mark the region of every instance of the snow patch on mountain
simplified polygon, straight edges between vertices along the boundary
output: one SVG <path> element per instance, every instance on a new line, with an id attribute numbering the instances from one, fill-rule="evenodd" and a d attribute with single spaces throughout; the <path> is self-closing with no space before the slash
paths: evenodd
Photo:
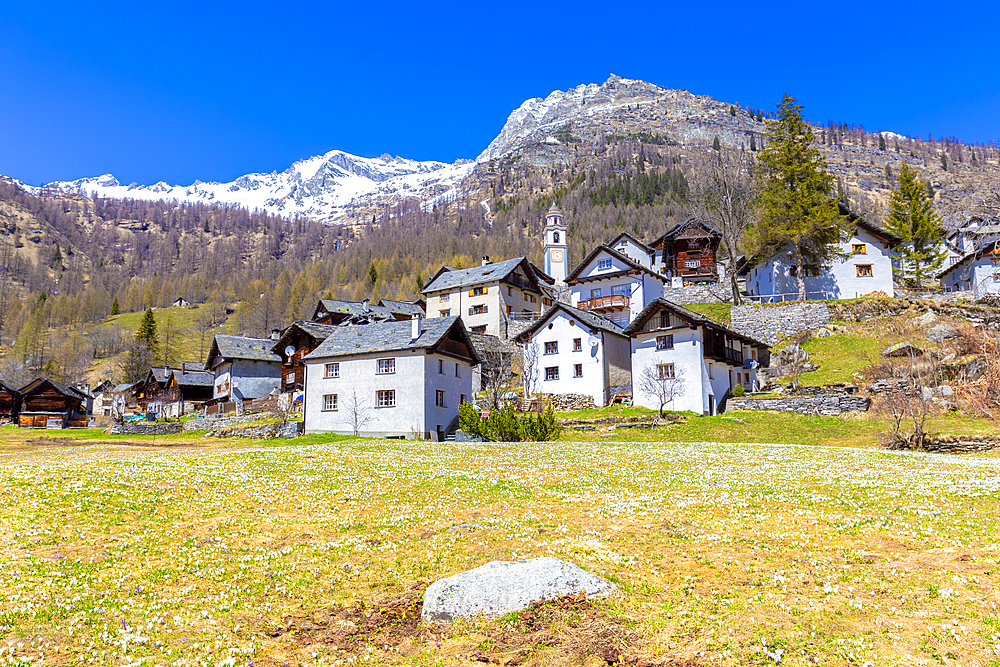
<path id="1" fill-rule="evenodd" d="M 121 184 L 112 174 L 47 184 L 67 191 L 126 199 L 161 200 L 239 205 L 250 210 L 264 210 L 276 215 L 291 216 L 299 215 L 335 223 L 344 217 L 347 209 L 384 197 L 407 196 L 429 201 L 453 196 L 458 185 L 475 168 L 471 160 L 458 160 L 453 164 L 431 161 L 418 161 L 384 155 L 377 158 L 364 158 L 336 150 L 299 161 L 283 172 L 248 174 L 226 183 L 196 181 L 188 186 L 170 185 L 161 181 L 153 185 Z"/>

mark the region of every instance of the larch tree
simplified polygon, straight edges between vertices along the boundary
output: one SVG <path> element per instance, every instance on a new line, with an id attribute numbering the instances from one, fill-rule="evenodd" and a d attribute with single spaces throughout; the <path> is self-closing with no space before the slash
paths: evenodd
<path id="1" fill-rule="evenodd" d="M 898 186 L 891 197 L 886 224 L 887 229 L 904 240 L 896 249 L 900 262 L 894 268 L 897 278 L 918 287 L 941 267 L 947 255 L 941 243 L 945 233 L 941 219 L 934 207 L 930 185 L 919 181 L 916 172 L 904 161 L 898 175 Z"/>
<path id="2" fill-rule="evenodd" d="M 826 170 L 826 164 L 819 149 L 812 146 L 814 134 L 802 116 L 802 106 L 786 93 L 778 108 L 777 117 L 768 120 L 768 143 L 759 153 L 758 164 L 761 187 L 757 222 L 748 229 L 746 245 L 747 256 L 763 261 L 787 249 L 791 250 L 795 269 L 799 301 L 807 298 L 805 278 L 807 273 L 816 273 L 829 266 L 830 262 L 841 255 L 838 245 L 848 228 L 848 221 L 840 214 L 838 204 L 832 196 L 834 179 Z"/>

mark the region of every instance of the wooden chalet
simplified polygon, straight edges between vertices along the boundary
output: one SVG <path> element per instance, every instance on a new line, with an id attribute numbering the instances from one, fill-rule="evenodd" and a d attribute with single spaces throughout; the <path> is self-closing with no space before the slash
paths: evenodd
<path id="1" fill-rule="evenodd" d="M 23 428 L 54 428 L 83 427 L 87 426 L 87 418 L 84 407 L 85 396 L 75 389 L 45 378 L 39 378 L 20 390 L 21 398 L 21 409 L 18 416 L 18 423 Z"/>
<path id="2" fill-rule="evenodd" d="M 0 420 L 6 420 L 15 421 L 21 406 L 21 392 L 0 380 Z"/>
<path id="3" fill-rule="evenodd" d="M 331 335 L 335 334 L 340 327 L 329 324 L 323 324 L 315 322 L 295 321 L 282 332 L 272 348 L 272 352 L 282 358 L 282 377 L 279 387 L 281 393 L 294 393 L 303 391 L 305 380 L 305 367 L 301 359 L 314 350 Z"/>
<path id="4" fill-rule="evenodd" d="M 721 240 L 721 233 L 696 218 L 690 218 L 684 222 L 675 226 L 649 245 L 662 257 L 658 267 L 660 273 L 675 278 L 680 278 L 687 284 L 718 282 L 719 276 L 716 256 Z"/>
<path id="5" fill-rule="evenodd" d="M 139 407 L 142 411 L 147 411 L 151 402 L 163 400 L 167 385 L 175 369 L 167 367 L 153 367 L 142 381 L 138 382 L 133 391 Z"/>
<path id="6" fill-rule="evenodd" d="M 321 299 L 314 311 L 312 321 L 317 323 L 334 325 L 351 324 L 365 324 L 384 321 L 408 321 L 415 315 L 425 316 L 423 299 L 414 302 L 382 300 L 377 304 L 372 304 L 367 299 L 360 302 L 353 302 L 330 299 Z"/>
<path id="7" fill-rule="evenodd" d="M 180 369 L 174 369 L 170 375 L 167 381 L 160 398 L 165 410 L 170 417 L 179 417 L 198 408 L 213 398 L 214 373 L 202 369 L 200 363 L 196 369 L 189 368 L 183 361 Z"/>

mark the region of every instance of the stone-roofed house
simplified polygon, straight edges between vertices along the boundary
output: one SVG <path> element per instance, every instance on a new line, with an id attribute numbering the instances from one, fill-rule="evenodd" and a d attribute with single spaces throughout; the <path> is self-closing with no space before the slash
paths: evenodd
<path id="1" fill-rule="evenodd" d="M 86 410 L 84 406 L 86 396 L 74 387 L 64 385 L 48 378 L 38 378 L 19 390 L 21 397 L 21 407 L 18 417 L 19 425 L 23 428 L 65 428 L 69 426 L 87 426 Z"/>
<path id="2" fill-rule="evenodd" d="M 162 415 L 170 418 L 183 416 L 196 410 L 213 398 L 215 373 L 198 368 L 190 368 L 188 364 L 182 362 L 180 369 L 173 369 L 171 375 L 166 384 L 162 398 Z"/>
<path id="3" fill-rule="evenodd" d="M 204 368 L 214 375 L 212 403 L 235 403 L 268 398 L 280 384 L 282 359 L 271 350 L 275 342 L 272 338 L 257 338 L 220 334 L 215 334 Z"/>
<path id="4" fill-rule="evenodd" d="M 402 301 L 383 299 L 379 301 L 379 306 L 387 309 L 397 321 L 409 320 L 415 315 L 426 316 L 425 309 L 425 302 L 421 299 L 413 301 Z"/>
<path id="5" fill-rule="evenodd" d="M 471 332 L 490 334 L 504 339 L 508 338 L 508 324 L 519 319 L 534 320 L 552 301 L 549 291 L 542 289 L 555 281 L 535 267 L 523 256 L 493 263 L 485 256 L 480 266 L 467 269 L 460 269 L 444 266 L 429 280 L 423 291 L 426 298 L 427 318 L 433 318 L 461 316 Z"/>
<path id="6" fill-rule="evenodd" d="M 654 264 L 657 258 L 656 250 L 626 231 L 621 233 L 612 240 L 604 244 L 610 247 L 648 269 L 654 269 Z"/>
<path id="7" fill-rule="evenodd" d="M 890 297 L 895 296 L 892 267 L 892 249 L 901 241 L 899 237 L 857 215 L 840 202 L 840 212 L 851 224 L 849 238 L 836 246 L 841 256 L 833 259 L 827 268 L 805 276 L 807 299 L 826 299 L 855 298 L 874 293 L 883 293 Z M 769 257 L 751 257 L 739 270 L 740 276 L 745 276 L 747 292 L 753 300 L 768 302 L 794 300 L 798 298 L 797 270 L 790 246 Z"/>
<path id="8" fill-rule="evenodd" d="M 340 328 L 304 358 L 305 376 L 304 428 L 306 433 L 331 432 L 381 437 L 428 438 L 441 439 L 457 428 L 458 406 L 470 396 L 473 367 L 481 361 L 460 317 L 426 318 L 415 316 L 408 322 L 390 321 L 355 327 Z"/>
<path id="9" fill-rule="evenodd" d="M 349 324 L 367 324 L 372 322 L 392 320 L 407 321 L 414 315 L 424 315 L 424 309 L 421 301 L 411 302 L 382 299 L 379 304 L 372 304 L 366 299 L 360 302 L 354 302 L 331 299 L 322 299 L 318 302 L 311 321 L 322 324 L 340 325 Z"/>
<path id="10" fill-rule="evenodd" d="M 672 410 L 692 411 L 698 414 L 716 415 L 726 397 L 738 386 L 750 391 L 757 387 L 756 370 L 768 355 L 768 346 L 762 342 L 734 331 L 724 325 L 660 297 L 650 303 L 623 332 L 631 338 L 631 368 L 633 384 L 633 404 L 655 409 L 660 407 L 658 397 L 644 389 L 643 374 L 650 373 L 668 386 L 674 385 L 673 399 L 664 408 Z"/>
<path id="11" fill-rule="evenodd" d="M 290 405 L 303 396 L 305 377 L 305 369 L 302 359 L 316 348 L 330 336 L 347 327 L 314 322 L 296 321 L 284 329 L 272 347 L 272 351 L 282 358 L 282 375 L 280 390 Z"/>
<path id="12" fill-rule="evenodd" d="M 590 311 L 614 322 L 620 327 L 626 326 L 643 307 L 654 299 L 662 296 L 668 279 L 606 244 L 601 244 L 588 254 L 583 260 L 569 275 L 566 282 L 570 289 L 571 305 L 582 310 Z"/>
<path id="13" fill-rule="evenodd" d="M 953 291 L 974 291 L 976 298 L 987 294 L 1000 294 L 1000 241 L 992 241 L 965 255 L 938 273 L 941 285 Z"/>
<path id="14" fill-rule="evenodd" d="M 525 345 L 525 371 L 523 379 L 527 395 L 537 392 L 549 394 L 575 394 L 591 396 L 597 406 L 605 406 L 614 395 L 631 392 L 631 352 L 629 339 L 621 326 L 590 311 L 582 310 L 557 302 L 536 322 L 518 336 L 517 340 Z"/>

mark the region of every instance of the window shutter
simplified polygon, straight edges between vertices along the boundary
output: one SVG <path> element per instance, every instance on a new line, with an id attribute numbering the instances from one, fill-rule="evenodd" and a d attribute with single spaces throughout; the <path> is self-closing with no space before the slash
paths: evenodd
<path id="1" fill-rule="evenodd" d="M 474 289 L 470 289 L 469 292 L 469 296 L 474 296 Z"/>
<path id="2" fill-rule="evenodd" d="M 473 309 L 471 306 L 469 309 L 469 315 L 473 315 Z"/>

